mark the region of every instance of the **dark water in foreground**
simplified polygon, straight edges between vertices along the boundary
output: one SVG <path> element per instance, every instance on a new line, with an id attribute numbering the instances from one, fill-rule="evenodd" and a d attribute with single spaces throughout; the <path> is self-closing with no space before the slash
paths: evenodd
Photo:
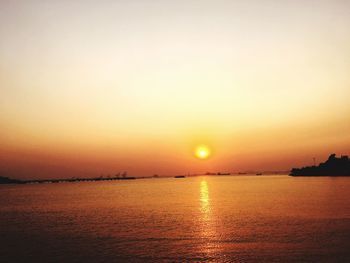
<path id="1" fill-rule="evenodd" d="M 124 181 L 0 186 L 0 262 L 113 262 L 166 261 L 251 262 L 350 262 L 350 178 L 341 177 L 299 178 L 280 176 L 204 177 L 181 179 L 149 179 Z"/>

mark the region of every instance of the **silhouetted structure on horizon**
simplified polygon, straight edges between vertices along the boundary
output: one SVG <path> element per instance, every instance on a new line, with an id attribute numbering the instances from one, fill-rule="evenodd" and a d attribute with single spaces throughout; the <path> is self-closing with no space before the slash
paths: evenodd
<path id="1" fill-rule="evenodd" d="M 321 163 L 317 166 L 310 166 L 299 168 L 293 168 L 290 173 L 291 176 L 350 176 L 350 159 L 346 156 L 342 156 L 339 158 L 336 157 L 336 154 L 331 154 L 326 162 L 322 163 Z"/>
<path id="2" fill-rule="evenodd" d="M 24 181 L 13 179 L 6 177 L 0 176 L 0 184 L 21 184 L 25 183 Z"/>
<path id="3" fill-rule="evenodd" d="M 0 176 L 0 184 L 24 184 L 45 183 L 54 183 L 75 182 L 85 182 L 100 181 L 104 181 L 125 180 L 134 180 L 143 177 L 139 177 L 127 176 L 127 172 L 123 172 L 120 177 L 120 173 L 116 174 L 114 177 L 109 176 L 105 177 L 102 174 L 100 177 L 86 178 L 76 178 L 76 177 L 61 179 L 43 179 L 23 180 L 11 179 L 11 178 Z"/>

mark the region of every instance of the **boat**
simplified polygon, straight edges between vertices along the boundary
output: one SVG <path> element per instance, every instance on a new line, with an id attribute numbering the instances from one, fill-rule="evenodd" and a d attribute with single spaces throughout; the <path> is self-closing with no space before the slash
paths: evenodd
<path id="1" fill-rule="evenodd" d="M 176 175 L 178 176 L 174 176 L 174 178 L 185 178 L 187 176 L 181 175 Z"/>

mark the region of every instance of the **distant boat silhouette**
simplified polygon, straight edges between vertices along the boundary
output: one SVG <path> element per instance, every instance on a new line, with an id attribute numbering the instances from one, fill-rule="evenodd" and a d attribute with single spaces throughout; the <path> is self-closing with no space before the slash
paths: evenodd
<path id="1" fill-rule="evenodd" d="M 181 175 L 176 175 L 178 176 L 174 176 L 174 178 L 185 178 L 187 176 Z"/>
<path id="2" fill-rule="evenodd" d="M 262 173 L 256 173 L 256 175 L 262 175 Z"/>
<path id="3" fill-rule="evenodd" d="M 336 154 L 331 154 L 326 162 L 322 163 L 320 163 L 317 167 L 316 165 L 299 168 L 293 168 L 290 173 L 291 176 L 350 176 L 350 159 L 346 156 L 342 156 L 339 158 L 336 157 Z"/>

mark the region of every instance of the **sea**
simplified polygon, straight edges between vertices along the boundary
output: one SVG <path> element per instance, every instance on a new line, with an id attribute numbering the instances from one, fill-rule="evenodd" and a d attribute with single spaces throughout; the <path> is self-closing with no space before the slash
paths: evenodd
<path id="1" fill-rule="evenodd" d="M 198 176 L 182 178 L 161 178 L 113 181 L 15 185 L 0 185 L 0 262 L 7 262 L 350 262 L 350 177 L 291 177 L 286 175 L 262 176 Z"/>

